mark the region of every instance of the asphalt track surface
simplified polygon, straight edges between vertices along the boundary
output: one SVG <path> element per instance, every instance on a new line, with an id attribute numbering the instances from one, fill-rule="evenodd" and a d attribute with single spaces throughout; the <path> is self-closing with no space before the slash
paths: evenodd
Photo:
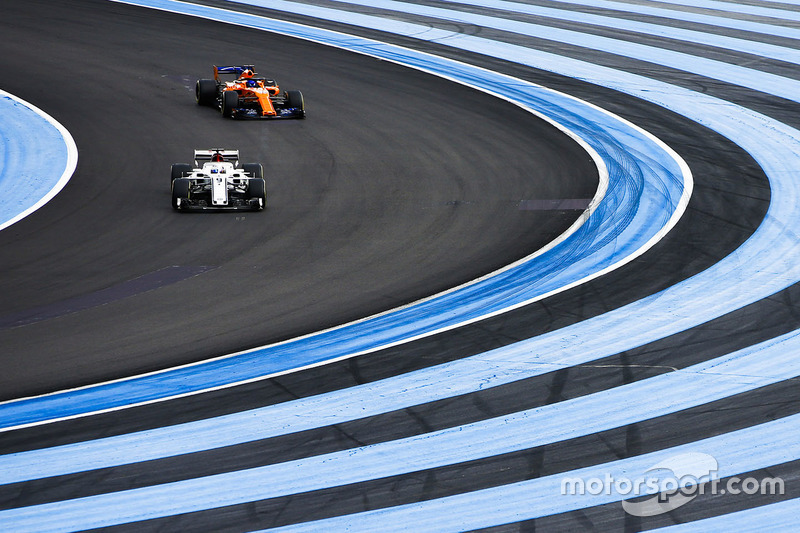
<path id="1" fill-rule="evenodd" d="M 573 222 L 576 211 L 520 210 L 523 200 L 590 198 L 597 180 L 591 162 L 575 144 L 514 106 L 441 80 L 386 63 L 274 35 L 104 2 L 82 1 L 66 3 L 28 2 L 3 6 L 0 87 L 45 109 L 72 132 L 80 151 L 78 170 L 68 186 L 44 209 L 0 233 L 0 343 L 4 367 L 0 387 L 5 400 L 206 358 L 332 326 L 426 296 L 500 267 L 540 247 Z M 655 134 L 685 158 L 697 181 L 687 213 L 668 237 L 647 254 L 618 271 L 544 301 L 458 330 L 348 361 L 220 392 L 3 434 L 0 449 L 4 453 L 73 442 L 214 416 L 340 389 L 475 354 L 584 320 L 661 290 L 700 271 L 729 254 L 751 234 L 763 218 L 770 195 L 766 178 L 747 153 L 709 130 L 651 104 L 581 82 L 447 49 L 393 38 L 397 42 L 489 66 L 602 105 Z M 350 422 L 223 449 L 7 486 L 0 491 L 2 508 L 32 505 L 283 462 L 434 431 L 601 391 L 711 359 L 799 327 L 795 303 L 800 290 L 794 287 L 688 331 L 613 357 L 464 396 Z M 421 472 L 123 526 L 119 530 L 251 530 L 435 498 L 571 470 L 713 436 L 799 411 L 796 381 L 788 381 L 663 417 L 563 442 Z M 169 209 L 167 168 L 201 146 L 239 147 L 245 159 L 264 162 L 270 195 L 268 211 L 253 214 L 183 215 Z M 266 66 L 285 87 L 303 89 L 310 115 L 306 121 L 231 122 L 193 104 L 192 83 L 215 63 L 237 61 Z M 637 530 L 741 509 L 741 499 L 708 498 L 662 517 L 637 519 L 610 505 L 504 526 L 501 530 Z M 798 105 L 663 68 L 649 75 L 742 102 L 798 126 Z M 151 285 L 109 303 L 104 290 L 144 276 Z M 797 463 L 790 461 L 769 473 L 797 481 Z M 634 69 L 643 65 L 597 53 L 596 61 Z M 75 313 L 68 306 L 80 297 L 95 304 Z"/>
<path id="2" fill-rule="evenodd" d="M 5 41 L 3 87 L 44 108 L 71 131 L 80 150 L 79 167 L 69 185 L 48 209 L 0 236 L 3 255 L 1 340 L 6 366 L 0 385 L 4 399 L 51 391 L 190 362 L 315 331 L 392 308 L 470 280 L 520 258 L 560 234 L 581 212 L 521 209 L 525 201 L 591 198 L 597 185 L 594 164 L 574 142 L 510 104 L 411 70 L 291 39 L 124 6 L 80 2 L 54 7 L 46 21 L 35 16 L 37 5 L 10 6 Z M 170 210 L 167 172 L 172 162 L 190 162 L 194 147 L 239 148 L 244 161 L 263 162 L 268 180 L 269 206 L 267 212 L 198 216 L 177 214 Z M 211 76 L 211 64 L 250 62 L 274 74 L 284 88 L 301 88 L 308 103 L 308 121 L 225 121 L 212 110 L 194 105 L 194 80 Z M 149 280 L 109 303 L 103 291 L 144 276 Z M 88 298 L 87 309 L 70 313 L 80 297 Z M 37 83 L 41 73 L 54 83 Z"/>

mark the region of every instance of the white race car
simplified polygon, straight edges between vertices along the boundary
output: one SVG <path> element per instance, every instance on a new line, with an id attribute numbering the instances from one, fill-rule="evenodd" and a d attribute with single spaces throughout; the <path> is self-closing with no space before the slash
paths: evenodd
<path id="1" fill-rule="evenodd" d="M 239 166 L 239 151 L 226 149 L 194 150 L 195 165 L 183 164 L 173 164 L 171 170 L 172 204 L 175 210 L 262 210 L 266 205 L 266 188 L 262 165 L 258 163 L 247 163 Z"/>

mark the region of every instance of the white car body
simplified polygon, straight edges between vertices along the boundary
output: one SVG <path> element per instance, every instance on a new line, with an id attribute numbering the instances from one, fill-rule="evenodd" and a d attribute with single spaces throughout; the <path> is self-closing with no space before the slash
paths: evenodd
<path id="1" fill-rule="evenodd" d="M 259 210 L 265 208 L 266 194 L 261 164 L 251 164 L 239 167 L 239 150 L 211 149 L 194 151 L 195 167 L 192 169 L 187 165 L 173 165 L 173 207 L 180 210 L 189 209 L 199 210 L 208 209 L 244 209 Z"/>

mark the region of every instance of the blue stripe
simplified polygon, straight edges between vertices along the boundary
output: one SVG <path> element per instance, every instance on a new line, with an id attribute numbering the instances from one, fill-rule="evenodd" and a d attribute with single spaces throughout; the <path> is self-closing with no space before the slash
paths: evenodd
<path id="1" fill-rule="evenodd" d="M 305 460 L 303 466 L 321 474 L 322 464 L 352 470 L 358 481 L 437 467 L 549 444 L 627 425 L 669 414 L 800 376 L 800 330 L 763 343 L 687 368 L 601 392 L 443 431 Z M 319 396 L 196 422 L 47 449 L 0 456 L 0 485 L 156 459 L 249 442 L 336 424 L 407 406 L 406 390 L 422 390 L 437 399 L 439 389 L 459 386 L 444 370 L 420 380 L 417 373 Z M 489 358 L 477 374 L 482 379 L 489 367 L 508 375 L 521 364 L 500 366 L 497 360 Z M 328 487 L 329 481 L 320 475 L 311 480 L 313 485 L 292 488 L 298 492 Z M 271 479 L 281 479 L 283 466 L 277 465 L 264 472 Z M 481 382 L 461 375 L 471 390 L 477 390 Z M 538 372 L 553 371 L 565 366 L 547 363 Z M 245 501 L 252 488 L 242 486 L 238 502 Z M 366 462 L 370 455 L 395 460 Z M 286 467 L 296 472 L 299 468 L 294 462 Z M 563 420 L 570 420 L 569 428 L 563 427 Z M 435 380 L 436 376 L 446 377 L 444 382 Z"/>
<path id="2" fill-rule="evenodd" d="M 272 465 L 148 487 L 0 512 L 0 522 L 18 530 L 55 525 L 69 529 L 88 529 L 268 499 L 393 476 L 502 454 L 569 439 L 674 411 L 746 389 L 793 377 L 800 373 L 800 333 L 725 358 L 586 397 L 484 421 L 398 440 Z M 557 492 L 542 491 L 537 485 L 550 487 L 562 477 L 603 477 L 605 472 L 625 472 L 629 477 L 640 476 L 661 457 L 694 451 L 712 455 L 719 463 L 720 478 L 800 458 L 800 440 L 793 437 L 800 428 L 800 415 L 794 415 L 777 421 L 662 451 L 604 465 L 599 465 L 540 480 L 461 495 L 459 512 L 484 499 L 484 493 L 503 494 L 499 502 L 512 498 L 524 520 L 625 499 L 613 493 L 606 498 L 563 497 Z M 445 498 L 426 503 L 423 516 L 414 516 L 415 525 L 451 518 Z M 461 524 L 469 529 L 502 523 L 506 518 L 484 507 L 480 519 L 490 522 Z M 764 377 L 758 376 L 762 357 L 770 357 L 781 370 Z M 391 516 L 379 518 L 391 529 L 394 515 L 402 516 L 405 506 L 383 511 Z M 520 487 L 527 487 L 539 497 L 533 502 L 521 502 Z M 759 442 L 759 454 L 752 454 L 752 442 Z M 408 524 L 398 517 L 394 527 Z M 351 520 L 369 519 L 370 512 Z M 331 531 L 326 522 L 318 531 Z M 791 365 L 793 370 L 784 372 L 783 365 Z M 610 409 L 625 404 L 628 410 Z M 632 418 L 627 411 L 638 412 Z M 330 522 L 338 527 L 337 518 Z"/>
<path id="3" fill-rule="evenodd" d="M 373 41 L 239 13 L 166 1 L 134 2 L 138 5 L 177 9 L 204 16 L 298 36 L 404 63 L 455 80 L 492 88 L 496 94 L 529 107 L 552 118 L 584 139 L 598 152 L 608 167 L 609 185 L 607 193 L 588 220 L 564 241 L 543 253 L 491 277 L 406 308 L 304 338 L 197 365 L 63 393 L 0 404 L 0 427 L 10 427 L 70 416 L 228 385 L 391 345 L 506 310 L 541 297 L 619 263 L 649 244 L 675 213 L 684 192 L 684 169 L 673 155 L 640 130 L 574 98 L 472 66 Z"/>

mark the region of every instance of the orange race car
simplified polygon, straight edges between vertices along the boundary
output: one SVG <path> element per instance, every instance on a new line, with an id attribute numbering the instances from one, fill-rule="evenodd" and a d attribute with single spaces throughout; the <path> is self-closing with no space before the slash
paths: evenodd
<path id="1" fill-rule="evenodd" d="M 305 118 L 304 100 L 301 92 L 296 90 L 282 91 L 274 80 L 256 75 L 254 65 L 230 66 L 219 67 L 214 65 L 214 79 L 199 79 L 196 84 L 196 100 L 199 105 L 215 107 L 220 110 L 223 116 L 235 118 Z M 236 77 L 233 81 L 222 81 L 220 75 L 231 75 Z"/>

